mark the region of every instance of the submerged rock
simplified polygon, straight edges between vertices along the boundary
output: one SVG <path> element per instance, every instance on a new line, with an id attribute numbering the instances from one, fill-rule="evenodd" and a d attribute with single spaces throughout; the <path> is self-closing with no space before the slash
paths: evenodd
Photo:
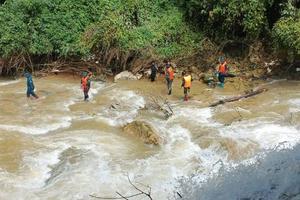
<path id="1" fill-rule="evenodd" d="M 131 73 L 132 72 L 126 71 L 124 71 L 118 74 L 114 77 L 114 81 L 121 80 L 138 80 L 138 77 Z"/>
<path id="2" fill-rule="evenodd" d="M 162 144 L 162 138 L 156 133 L 151 125 L 146 122 L 140 121 L 135 121 L 128 124 L 123 128 L 124 132 L 130 135 L 136 136 L 140 138 L 145 144 L 151 144 L 158 145 Z"/>

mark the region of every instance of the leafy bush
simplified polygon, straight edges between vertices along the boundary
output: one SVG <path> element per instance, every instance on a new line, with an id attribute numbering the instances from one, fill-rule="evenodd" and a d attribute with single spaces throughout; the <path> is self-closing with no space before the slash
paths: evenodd
<path id="1" fill-rule="evenodd" d="M 277 50 L 284 49 L 292 56 L 295 56 L 300 55 L 300 17 L 294 18 L 290 17 L 288 18 L 284 18 L 278 21 L 274 27 L 273 30 L 272 34 L 273 38 L 273 41 Z"/>
<path id="2" fill-rule="evenodd" d="M 294 5 L 292 0 L 247 0 L 243 1 L 237 0 L 153 0 L 30 0 L 6 0 L 0 7 L 0 57 L 8 57 L 21 54 L 34 55 L 50 55 L 56 57 L 76 57 L 81 58 L 95 52 L 117 51 L 127 57 L 137 55 L 141 58 L 152 57 L 161 59 L 179 57 L 194 54 L 199 48 L 200 41 L 205 34 L 218 41 L 226 39 L 245 40 L 243 39 L 254 40 L 267 35 L 271 27 L 274 42 L 278 48 L 290 48 L 295 53 L 299 53 L 299 17 L 295 17 L 299 11 Z M 282 17 L 276 24 L 272 30 L 273 23 Z M 276 12 L 272 13 L 276 7 Z"/>
<path id="3" fill-rule="evenodd" d="M 3 56 L 9 56 L 21 52 L 26 52 L 33 55 L 56 54 L 62 56 L 79 55 L 83 49 L 78 45 L 81 33 L 84 31 L 86 26 L 92 22 L 99 20 L 101 15 L 101 0 L 80 0 L 76 1 L 68 0 L 24 0 L 20 1 L 14 0 L 10 0 L 0 7 L 0 24 L 5 28 L 0 30 L 0 51 Z"/>
<path id="4" fill-rule="evenodd" d="M 238 37 L 242 38 L 247 37 L 251 39 L 257 38 L 260 34 L 266 27 L 266 11 L 268 7 L 272 4 L 273 0 L 244 0 L 246 1 L 234 0 L 227 1 L 221 0 L 222 1 L 214 0 L 208 0 L 204 1 L 200 0 L 179 0 L 180 6 L 186 10 L 186 13 L 189 18 L 190 19 L 197 23 L 200 28 L 210 35 L 215 37 L 224 38 L 234 38 Z"/>
<path id="5" fill-rule="evenodd" d="M 193 31 L 187 24 L 184 19 L 183 14 L 173 5 L 163 6 L 159 0 L 156 5 L 150 5 L 154 2 L 146 1 L 142 1 L 145 3 L 137 2 L 136 7 L 135 5 L 127 6 L 122 5 L 118 9 L 108 13 L 104 18 L 104 19 L 90 26 L 85 33 L 83 40 L 83 44 L 87 47 L 92 49 L 103 48 L 118 48 L 124 52 L 143 52 L 144 56 L 150 56 L 146 54 L 160 58 L 170 58 L 190 53 L 198 47 L 198 42 L 202 37 L 202 35 Z"/>
<path id="6" fill-rule="evenodd" d="M 87 53 L 96 49 L 116 47 L 125 52 L 152 49 L 151 51 L 162 57 L 172 57 L 189 52 L 197 46 L 196 41 L 201 38 L 201 34 L 196 34 L 186 23 L 180 11 L 169 0 L 128 0 L 124 1 L 118 0 L 80 0 L 76 1 L 68 0 L 8 0 L 0 8 L 0 23 L 4 28 L 0 30 L 0 52 L 2 56 L 10 56 L 20 53 L 28 53 L 32 55 L 82 56 Z"/>

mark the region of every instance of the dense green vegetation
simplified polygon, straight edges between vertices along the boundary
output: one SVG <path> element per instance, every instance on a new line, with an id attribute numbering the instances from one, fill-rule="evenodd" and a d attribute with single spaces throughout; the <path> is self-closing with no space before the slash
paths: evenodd
<path id="1" fill-rule="evenodd" d="M 244 0 L 246 1 L 232 0 L 228 1 L 222 0 L 179 0 L 179 3 L 189 20 L 203 32 L 216 41 L 221 41 L 225 39 L 240 40 L 250 42 L 258 39 L 270 42 L 277 51 L 285 51 L 294 58 L 300 55 L 300 0 Z"/>
<path id="2" fill-rule="evenodd" d="M 112 54 L 122 58 L 120 62 L 125 64 L 136 58 L 154 58 L 158 59 L 173 58 L 191 55 L 198 51 L 203 38 L 208 37 L 212 40 L 218 42 L 228 39 L 235 40 L 251 41 L 265 39 L 273 43 L 276 49 L 285 50 L 294 55 L 300 54 L 300 27 L 299 0 L 247 0 L 243 1 L 237 0 L 145 0 L 76 0 L 6 0 L 0 7 L 0 54 L 2 58 L 8 58 L 16 55 L 49 56 L 56 59 L 64 57 L 87 58 L 94 54 L 101 55 L 103 59 L 111 60 Z"/>
<path id="3" fill-rule="evenodd" d="M 162 57 L 171 57 L 185 54 L 197 46 L 197 40 L 201 39 L 201 34 L 192 31 L 188 24 L 185 21 L 182 13 L 174 6 L 167 1 L 144 1 L 133 0 L 129 1 L 111 0 L 81 0 L 77 1 L 67 0 L 7 0 L 0 10 L 0 21 L 2 29 L 0 31 L 0 52 L 2 56 L 11 56 L 17 53 L 27 53 L 35 55 L 45 55 L 54 54 L 60 56 L 80 56 L 85 55 L 93 49 L 97 48 L 118 47 L 122 51 L 127 51 L 152 50 L 156 54 Z"/>
<path id="4" fill-rule="evenodd" d="M 169 1 L 155 0 L 157 1 L 141 0 L 135 0 L 131 1 L 125 1 L 121 3 L 119 2 L 114 4 L 114 9 L 107 11 L 101 20 L 91 24 L 86 30 L 82 38 L 82 43 L 87 49 L 102 50 L 112 49 L 116 48 L 124 54 L 127 59 L 131 55 L 138 55 L 144 57 L 151 57 L 163 59 L 190 54 L 198 48 L 199 41 L 203 38 L 201 32 L 195 32 L 185 20 L 181 11 Z"/>
<path id="5" fill-rule="evenodd" d="M 293 57 L 298 55 L 299 57 L 300 53 L 300 17 L 298 13 L 298 17 L 293 17 L 283 18 L 278 21 L 275 26 L 273 32 L 273 39 L 277 49 L 282 49 L 286 51 Z"/>

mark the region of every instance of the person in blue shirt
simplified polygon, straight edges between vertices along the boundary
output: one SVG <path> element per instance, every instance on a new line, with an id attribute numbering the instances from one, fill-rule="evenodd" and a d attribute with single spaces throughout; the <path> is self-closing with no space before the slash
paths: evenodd
<path id="1" fill-rule="evenodd" d="M 25 72 L 24 76 L 26 77 L 27 81 L 27 96 L 29 99 L 31 95 L 32 96 L 37 99 L 40 98 L 35 94 L 34 90 L 35 88 L 32 78 L 32 74 L 31 76 L 30 72 Z"/>

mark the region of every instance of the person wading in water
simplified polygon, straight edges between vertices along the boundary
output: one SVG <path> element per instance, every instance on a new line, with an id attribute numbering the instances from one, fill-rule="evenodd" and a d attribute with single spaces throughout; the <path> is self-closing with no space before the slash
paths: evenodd
<path id="1" fill-rule="evenodd" d="M 172 85 L 174 78 L 174 71 L 169 61 L 168 61 L 166 65 L 165 75 L 167 86 L 168 91 L 168 95 L 171 95 L 172 91 Z"/>
<path id="2" fill-rule="evenodd" d="M 218 75 L 218 79 L 220 83 L 218 85 L 219 87 L 224 88 L 225 78 L 227 76 L 228 70 L 227 63 L 223 57 L 222 56 L 219 60 Z"/>
<path id="3" fill-rule="evenodd" d="M 27 71 L 24 74 L 25 78 L 26 76 L 27 82 L 27 97 L 30 98 L 32 96 L 36 99 L 40 98 L 35 94 L 34 89 L 35 91 L 35 87 L 33 82 L 31 73 Z"/>
<path id="4" fill-rule="evenodd" d="M 91 82 L 90 77 L 91 79 L 92 73 L 90 72 L 83 72 L 81 80 L 81 85 L 84 95 L 84 100 L 87 101 L 89 97 L 89 93 L 88 95 L 91 86 Z"/>
<path id="5" fill-rule="evenodd" d="M 150 76 L 151 82 L 154 82 L 156 78 L 156 73 L 157 75 L 158 68 L 155 62 L 153 61 L 151 64 L 151 75 Z"/>
<path id="6" fill-rule="evenodd" d="M 182 83 L 181 87 L 185 88 L 184 89 L 184 101 L 188 101 L 188 97 L 189 98 L 188 94 L 190 91 L 190 90 L 192 83 L 192 76 L 189 74 L 185 72 L 187 71 L 183 71 L 182 74 L 183 78 L 182 79 Z"/>

